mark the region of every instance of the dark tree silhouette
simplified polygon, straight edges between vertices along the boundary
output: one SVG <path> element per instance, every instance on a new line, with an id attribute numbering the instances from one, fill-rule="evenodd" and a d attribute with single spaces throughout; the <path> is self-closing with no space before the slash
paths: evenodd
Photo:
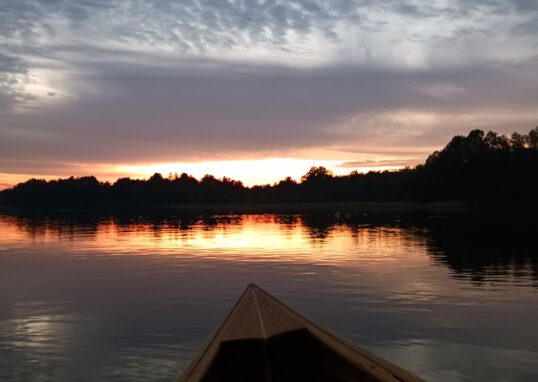
<path id="1" fill-rule="evenodd" d="M 538 184 L 538 126 L 526 134 L 513 133 L 509 138 L 491 131 L 472 130 L 467 136 L 455 136 L 442 150 L 432 153 L 422 165 L 397 171 L 370 172 L 363 175 L 355 171 L 346 176 L 335 176 L 324 167 L 312 167 L 301 179 L 299 183 L 289 177 L 273 185 L 246 187 L 240 182 L 226 177 L 218 179 L 211 175 L 204 176 L 200 181 L 187 174 L 171 174 L 166 178 L 157 172 L 147 180 L 120 178 L 113 184 L 100 182 L 93 176 L 46 181 L 41 179 L 32 179 L 0 193 L 0 204 L 15 206 L 114 206 L 167 205 L 195 203 L 318 202 L 341 201 L 442 201 L 455 200 L 482 203 L 514 202 L 537 206 Z"/>

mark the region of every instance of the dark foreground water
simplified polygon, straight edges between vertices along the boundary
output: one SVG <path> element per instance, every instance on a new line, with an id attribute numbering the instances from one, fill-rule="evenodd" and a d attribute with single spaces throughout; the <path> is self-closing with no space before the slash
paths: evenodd
<path id="1" fill-rule="evenodd" d="M 412 217 L 388 215 L 380 218 L 362 214 L 181 216 L 134 214 L 127 216 L 73 216 L 65 213 L 48 216 L 0 215 L 0 381 L 174 381 L 249 282 L 254 282 L 303 313 L 395 363 L 433 381 L 538 381 L 538 258 L 534 228 L 516 220 L 500 224 L 464 216 L 432 216 Z"/>

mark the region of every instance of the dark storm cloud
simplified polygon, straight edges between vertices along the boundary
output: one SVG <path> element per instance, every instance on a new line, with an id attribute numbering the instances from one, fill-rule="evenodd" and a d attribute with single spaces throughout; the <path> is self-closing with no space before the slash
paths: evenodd
<path id="1" fill-rule="evenodd" d="M 538 116 L 533 113 L 538 105 L 538 6 L 536 1 L 517 0 L 436 1 L 397 1 L 371 2 L 367 0 L 299 1 L 197 0 L 172 1 L 0 0 L 0 172 L 59 172 L 63 163 L 70 170 L 68 163 L 118 163 L 204 159 L 264 155 L 290 155 L 314 147 L 356 153 L 410 153 L 414 159 L 422 146 L 423 153 L 445 142 L 450 136 L 476 127 L 506 131 L 532 128 Z"/>

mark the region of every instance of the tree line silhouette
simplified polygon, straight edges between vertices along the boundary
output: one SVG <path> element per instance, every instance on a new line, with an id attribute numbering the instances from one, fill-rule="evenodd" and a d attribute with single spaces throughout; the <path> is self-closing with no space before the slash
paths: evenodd
<path id="1" fill-rule="evenodd" d="M 0 204 L 15 206 L 107 206 L 169 205 L 193 203 L 280 203 L 358 201 L 415 201 L 419 202 L 446 201 L 536 203 L 538 192 L 538 126 L 526 134 L 514 133 L 509 137 L 491 131 L 473 130 L 466 136 L 456 135 L 442 150 L 432 153 L 424 164 L 395 171 L 373 171 L 366 173 L 353 172 L 343 176 L 335 176 L 324 167 L 313 167 L 297 182 L 289 177 L 274 184 L 245 187 L 241 182 L 225 177 L 220 180 L 209 174 L 199 180 L 187 174 L 164 176 L 158 173 L 145 180 L 122 178 L 113 183 L 98 181 L 94 176 L 74 177 L 49 181 L 41 179 L 32 179 L 0 192 Z"/>

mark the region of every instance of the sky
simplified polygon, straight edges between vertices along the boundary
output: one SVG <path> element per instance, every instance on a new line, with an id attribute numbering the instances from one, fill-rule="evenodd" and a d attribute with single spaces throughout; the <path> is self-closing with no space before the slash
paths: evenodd
<path id="1" fill-rule="evenodd" d="M 270 183 L 289 175 L 298 178 L 314 165 L 324 165 L 337 174 L 374 169 L 392 169 L 419 164 L 433 151 L 442 148 L 452 136 L 477 128 L 509 134 L 514 131 L 527 132 L 538 124 L 538 0 L 432 0 L 426 1 L 314 0 L 0 0 L 0 189 L 32 177 L 49 178 L 95 174 L 100 180 L 112 180 L 122 176 L 146 177 L 155 172 L 187 172 L 199 177 L 207 173 L 239 179 L 247 184 Z"/>

